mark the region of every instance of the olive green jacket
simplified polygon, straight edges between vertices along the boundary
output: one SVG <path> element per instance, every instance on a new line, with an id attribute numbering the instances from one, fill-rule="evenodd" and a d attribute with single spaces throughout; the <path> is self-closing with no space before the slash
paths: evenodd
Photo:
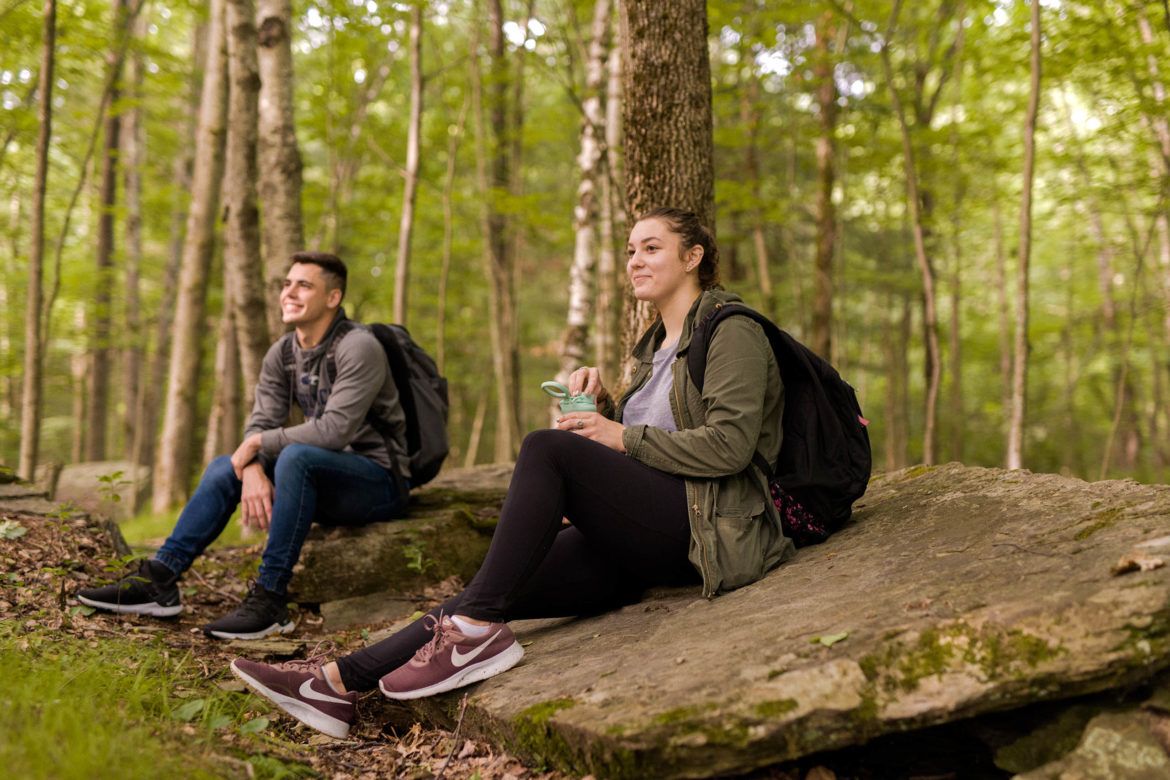
<path id="1" fill-rule="evenodd" d="M 722 322 L 711 339 L 702 394 L 691 382 L 687 369 L 687 354 L 694 326 L 719 303 L 742 301 L 738 296 L 721 290 L 710 290 L 699 296 L 687 317 L 671 365 L 673 384 L 670 403 L 677 429 L 676 433 L 645 425 L 627 426 L 622 439 L 628 455 L 653 467 L 685 478 L 691 533 L 690 559 L 703 578 L 703 594 L 709 598 L 755 581 L 794 553 L 792 542 L 782 535 L 778 512 L 770 498 L 765 476 L 751 462 L 757 449 L 770 463 L 776 460 L 781 444 L 784 389 L 771 348 L 761 326 L 745 317 L 732 317 Z M 632 352 L 638 363 L 629 388 L 612 411 L 613 418 L 620 421 L 627 399 L 649 379 L 653 355 L 666 333 L 659 319 L 645 333 Z"/>

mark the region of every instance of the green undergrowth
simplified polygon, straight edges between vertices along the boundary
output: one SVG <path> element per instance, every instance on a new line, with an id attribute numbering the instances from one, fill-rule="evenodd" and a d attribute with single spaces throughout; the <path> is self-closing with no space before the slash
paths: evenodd
<path id="1" fill-rule="evenodd" d="M 266 756 L 275 739 L 266 734 L 269 720 L 248 709 L 256 700 L 224 691 L 202 677 L 198 664 L 154 639 L 138 640 L 120 637 L 85 640 L 45 630 L 24 633 L 15 622 L 0 620 L 0 669 L 4 670 L 0 693 L 0 766 L 5 776 L 17 778 L 209 778 L 230 777 L 284 778 L 313 774 L 303 765 Z"/>
<path id="2" fill-rule="evenodd" d="M 119 522 L 119 527 L 127 543 L 136 548 L 157 548 L 173 529 L 177 521 L 180 509 L 175 509 L 167 512 L 157 513 L 145 511 Z M 222 534 L 212 543 L 211 547 L 239 546 L 258 542 L 264 537 L 253 531 L 247 537 L 239 521 L 238 509 L 229 521 Z"/>

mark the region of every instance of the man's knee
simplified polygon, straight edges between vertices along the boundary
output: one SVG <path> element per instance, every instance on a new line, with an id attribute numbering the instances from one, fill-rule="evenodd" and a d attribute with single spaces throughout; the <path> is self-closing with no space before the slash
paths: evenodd
<path id="1" fill-rule="evenodd" d="M 274 475 L 277 480 L 292 475 L 303 475 L 311 464 L 318 460 L 318 456 L 322 449 L 311 445 L 296 443 L 287 446 L 279 453 L 275 465 Z"/>

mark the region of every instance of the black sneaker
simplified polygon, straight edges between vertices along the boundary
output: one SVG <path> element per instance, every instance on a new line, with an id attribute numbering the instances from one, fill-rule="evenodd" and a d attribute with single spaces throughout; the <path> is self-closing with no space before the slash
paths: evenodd
<path id="1" fill-rule="evenodd" d="M 229 614 L 202 627 L 202 631 L 208 636 L 225 639 L 258 639 L 276 633 L 286 633 L 294 630 L 295 624 L 291 619 L 284 596 L 267 590 L 259 583 L 255 582 L 239 607 Z"/>
<path id="2" fill-rule="evenodd" d="M 180 576 L 158 561 L 143 559 L 138 562 L 137 572 L 126 576 L 114 583 L 103 587 L 79 590 L 75 595 L 78 601 L 92 607 L 123 614 L 144 614 L 159 617 L 169 617 L 179 614 L 182 609 L 177 582 Z"/>

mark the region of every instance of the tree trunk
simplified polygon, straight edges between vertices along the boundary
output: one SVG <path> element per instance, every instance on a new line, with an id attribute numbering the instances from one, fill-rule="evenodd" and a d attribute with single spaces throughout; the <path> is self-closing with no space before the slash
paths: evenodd
<path id="1" fill-rule="evenodd" d="M 175 155 L 172 161 L 173 179 L 176 185 L 172 202 L 166 265 L 164 271 L 158 316 L 154 326 L 154 349 L 151 355 L 148 376 L 139 397 L 138 421 L 131 460 L 137 466 L 151 466 L 154 462 L 159 406 L 159 396 L 166 380 L 166 369 L 169 362 L 176 286 L 183 252 L 183 234 L 185 219 L 185 195 L 191 188 L 195 124 L 200 90 L 197 79 L 191 79 L 188 99 L 180 99 L 180 112 L 184 118 L 180 136 L 188 140 L 182 153 Z M 203 23 L 192 31 L 192 50 L 196 63 L 206 60 L 207 27 Z M 137 502 L 140 492 L 135 492 L 135 503 L 131 511 L 136 514 L 140 508 Z M 136 484 L 139 478 L 136 472 L 133 477 Z"/>
<path id="2" fill-rule="evenodd" d="M 407 299 L 412 235 L 420 166 L 420 142 L 423 88 L 423 78 L 421 64 L 421 40 L 423 29 L 423 0 L 415 0 L 411 13 L 410 30 L 410 75 L 411 81 L 410 104 L 410 114 L 408 126 L 403 204 L 400 217 L 395 278 L 393 313 L 394 321 L 405 326 L 407 321 Z"/>
<path id="3" fill-rule="evenodd" d="M 241 396 L 240 392 L 241 378 L 238 329 L 230 302 L 225 301 L 225 309 L 219 323 L 214 368 L 216 383 L 213 400 L 206 425 L 207 436 L 205 440 L 202 460 L 205 467 L 215 456 L 232 452 L 239 440 L 242 429 Z"/>
<path id="4" fill-rule="evenodd" d="M 457 163 L 458 144 L 462 137 L 470 100 L 465 97 L 456 123 L 455 131 L 449 135 L 447 153 L 447 164 L 442 193 L 444 229 L 440 275 L 438 289 L 436 333 L 436 363 L 440 374 L 446 374 L 445 366 L 446 362 L 445 334 L 447 301 L 452 254 L 454 219 L 452 201 Z M 470 48 L 473 52 L 477 47 L 477 41 Z"/>
<path id="5" fill-rule="evenodd" d="M 880 49 L 883 69 L 901 132 L 908 201 L 917 262 L 923 279 L 924 328 L 926 335 L 926 360 L 928 372 L 923 439 L 923 462 L 927 465 L 935 464 L 935 432 L 937 416 L 937 402 L 941 380 L 941 361 L 938 334 L 935 280 L 932 262 L 926 248 L 914 152 L 905 112 L 895 85 L 889 52 L 889 44 L 901 4 L 898 0 L 892 12 L 888 30 Z"/>
<path id="6" fill-rule="evenodd" d="M 593 284 L 597 262 L 597 234 L 599 225 L 601 180 L 606 176 L 604 147 L 605 117 L 603 94 L 605 87 L 605 63 L 610 47 L 611 0 L 596 0 L 586 69 L 586 82 L 582 106 L 581 145 L 578 161 L 581 171 L 574 214 L 575 244 L 570 272 L 569 301 L 566 328 L 563 335 L 558 380 L 565 382 L 572 371 L 589 361 L 589 327 L 595 316 Z"/>
<path id="7" fill-rule="evenodd" d="M 122 415 L 123 429 L 123 452 L 127 458 L 133 457 L 142 381 L 142 364 L 146 340 L 143 335 L 140 307 L 140 279 L 143 252 L 142 239 L 142 172 L 145 160 L 145 140 L 142 106 L 144 64 L 142 56 L 136 51 L 129 60 L 127 83 L 130 94 L 129 107 L 123 118 L 121 157 L 123 164 L 126 211 L 126 253 L 124 325 L 126 335 L 122 351 L 122 384 L 120 401 L 124 406 Z M 139 14 L 132 25 L 134 39 L 141 39 L 146 31 L 145 17 Z"/>
<path id="8" fill-rule="evenodd" d="M 43 288 L 44 211 L 48 177 L 48 159 L 51 130 L 56 34 L 56 0 L 44 0 L 43 13 L 41 65 L 37 94 L 39 98 L 35 177 L 33 182 L 30 233 L 29 266 L 25 328 L 24 376 L 22 388 L 21 435 L 18 470 L 23 479 L 34 480 L 39 451 L 39 431 L 42 402 L 42 376 L 44 349 L 42 341 L 41 314 Z"/>
<path id="9" fill-rule="evenodd" d="M 1040 3 L 1033 2 L 1031 8 L 1031 75 L 1030 94 L 1023 134 L 1024 149 L 1018 268 L 1017 273 L 1017 302 L 1014 335 L 1014 353 L 1012 379 L 1012 404 L 1007 446 L 1007 469 L 1023 468 L 1024 432 L 1026 417 L 1026 401 L 1029 341 L 1028 335 L 1029 313 L 1029 272 L 1031 245 L 1032 191 L 1035 163 L 1035 127 L 1039 104 L 1041 76 L 1041 58 Z"/>
<path id="10" fill-rule="evenodd" d="M 813 281 L 814 285 L 810 348 L 828 361 L 832 359 L 833 264 L 837 226 L 833 197 L 836 174 L 836 142 L 835 137 L 838 114 L 838 92 L 835 79 L 835 58 L 832 43 L 837 34 L 833 11 L 825 11 L 818 20 L 815 33 L 815 53 L 813 66 L 818 112 L 819 133 L 816 144 L 817 176 L 816 215 L 817 232 L 815 246 Z"/>
<path id="11" fill-rule="evenodd" d="M 519 430 L 515 401 L 517 389 L 514 383 L 516 355 L 514 351 L 516 318 L 513 288 L 513 259 L 510 252 L 508 219 L 497 199 L 499 193 L 509 191 L 509 137 L 507 102 L 507 62 L 502 10 L 499 0 L 489 0 L 489 22 L 490 90 L 485 98 L 477 57 L 473 57 L 471 75 L 477 142 L 477 176 L 483 197 L 481 219 L 485 245 L 485 256 L 490 284 L 489 311 L 497 412 L 496 438 L 494 460 L 498 462 L 514 459 Z M 489 139 L 484 114 L 485 101 L 489 112 L 493 133 Z"/>
<path id="12" fill-rule="evenodd" d="M 216 216 L 224 167 L 224 139 L 226 131 L 227 101 L 226 37 L 224 27 L 224 0 L 212 0 L 208 27 L 207 54 L 196 135 L 194 172 L 175 309 L 173 345 L 169 365 L 165 420 L 158 447 L 159 453 L 154 476 L 152 505 L 155 512 L 160 512 L 186 500 L 192 462 L 196 410 L 208 275 L 214 247 Z"/>
<path id="13" fill-rule="evenodd" d="M 303 221 L 301 199 L 303 166 L 295 131 L 293 85 L 294 77 L 291 47 L 292 13 L 291 0 L 257 0 L 257 62 L 260 81 L 258 130 L 259 194 L 264 216 L 262 223 L 266 310 L 269 337 L 274 339 L 287 330 L 280 315 L 279 297 L 291 255 L 304 248 Z"/>
<path id="14" fill-rule="evenodd" d="M 114 234 L 117 193 L 118 155 L 121 120 L 118 107 L 123 57 L 113 50 L 106 56 L 110 71 L 109 108 L 105 117 L 99 191 L 99 210 L 95 256 L 96 264 L 89 335 L 90 369 L 90 385 L 86 410 L 85 459 L 92 461 L 104 460 L 106 456 L 107 414 L 109 391 L 111 344 L 111 313 L 114 270 Z M 112 0 L 115 33 L 127 38 L 129 20 L 127 0 Z"/>
<path id="15" fill-rule="evenodd" d="M 258 178 L 257 163 L 258 101 L 259 86 L 255 16 L 252 0 L 227 0 L 226 14 L 229 84 L 228 121 L 223 192 L 226 220 L 224 240 L 224 262 L 231 306 L 231 316 L 235 318 L 244 386 L 244 402 L 247 409 L 251 406 L 263 359 L 270 345 L 266 315 L 264 273 L 260 252 L 259 219 L 256 191 Z"/>
<path id="16" fill-rule="evenodd" d="M 623 108 L 625 207 L 631 218 L 658 206 L 674 206 L 695 212 L 704 224 L 714 231 L 713 127 L 707 15 L 705 0 L 679 0 L 670 4 L 650 0 L 622 0 L 621 18 L 625 57 L 623 69 L 625 103 Z M 623 334 L 623 351 L 628 355 L 632 346 L 654 317 L 650 305 L 638 302 L 627 290 Z M 628 382 L 633 362 L 626 360 L 622 384 Z"/>
<path id="17" fill-rule="evenodd" d="M 622 45 L 619 28 L 611 32 L 620 38 L 610 48 L 606 72 L 605 139 L 605 174 L 602 178 L 600 196 L 601 204 L 597 272 L 599 281 L 596 311 L 596 363 L 603 377 L 609 381 L 616 377 L 622 360 L 620 331 L 624 297 L 621 290 L 622 269 L 616 258 L 622 256 L 618 245 L 624 245 L 625 231 L 625 213 L 621 204 L 623 191 L 621 158 L 622 138 Z M 621 0 L 614 0 L 615 7 L 620 11 Z"/>

